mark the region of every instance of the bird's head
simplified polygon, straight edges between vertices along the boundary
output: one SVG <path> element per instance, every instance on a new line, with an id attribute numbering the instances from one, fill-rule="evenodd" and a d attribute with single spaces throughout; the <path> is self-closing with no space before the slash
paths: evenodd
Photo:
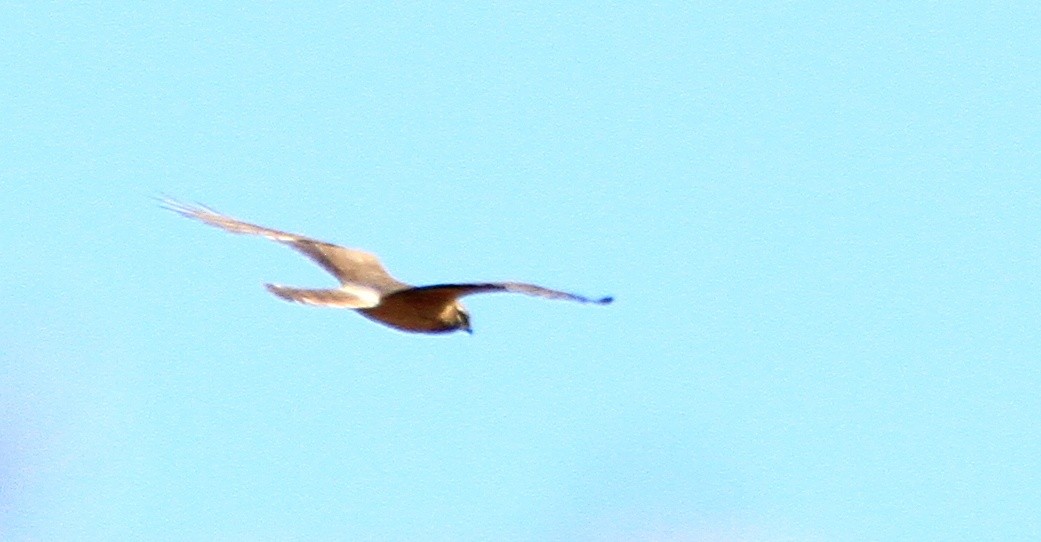
<path id="1" fill-rule="evenodd" d="M 465 307 L 460 303 L 456 303 L 455 320 L 456 329 L 464 331 L 472 335 L 473 331 L 471 327 L 470 316 Z"/>

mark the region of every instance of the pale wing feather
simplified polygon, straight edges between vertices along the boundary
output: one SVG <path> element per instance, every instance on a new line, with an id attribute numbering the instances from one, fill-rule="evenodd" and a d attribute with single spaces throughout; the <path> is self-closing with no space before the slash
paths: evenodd
<path id="1" fill-rule="evenodd" d="M 389 274 L 375 255 L 361 250 L 347 248 L 300 235 L 273 229 L 242 221 L 200 205 L 188 205 L 169 199 L 160 200 L 164 207 L 181 215 L 236 234 L 256 235 L 285 244 L 305 255 L 339 280 L 343 284 L 359 285 L 384 294 L 411 287 L 408 284 L 398 281 Z"/>

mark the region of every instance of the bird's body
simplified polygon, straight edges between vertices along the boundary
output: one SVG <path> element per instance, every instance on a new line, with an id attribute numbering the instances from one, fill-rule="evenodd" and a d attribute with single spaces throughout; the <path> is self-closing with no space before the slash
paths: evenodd
<path id="1" fill-rule="evenodd" d="M 265 285 L 271 293 L 288 301 L 319 306 L 354 309 L 369 319 L 402 331 L 418 333 L 446 333 L 461 330 L 471 332 L 469 313 L 458 299 L 467 295 L 485 292 L 514 292 L 548 298 L 600 304 L 610 303 L 612 298 L 591 299 L 530 284 L 511 282 L 447 284 L 416 287 L 392 278 L 374 254 L 244 222 L 203 207 L 186 205 L 172 200 L 162 200 L 165 207 L 182 215 L 233 233 L 261 236 L 289 246 L 310 258 L 340 281 L 340 287 L 332 289 L 303 289 L 271 284 Z"/>
<path id="2" fill-rule="evenodd" d="M 382 298 L 379 304 L 371 308 L 358 310 L 361 314 L 372 320 L 400 330 L 409 332 L 442 333 L 457 331 L 465 313 L 458 301 L 448 302 L 438 297 L 416 295 L 415 290 L 405 290 L 406 295 L 392 294 Z"/>

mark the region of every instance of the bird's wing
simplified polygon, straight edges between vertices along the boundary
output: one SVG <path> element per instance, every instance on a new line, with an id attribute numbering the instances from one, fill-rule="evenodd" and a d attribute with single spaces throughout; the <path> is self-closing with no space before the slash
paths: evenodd
<path id="1" fill-rule="evenodd" d="M 410 285 L 396 280 L 389 274 L 375 255 L 364 251 L 352 249 L 291 233 L 268 228 L 238 220 L 200 205 L 189 205 L 168 199 L 162 199 L 162 206 L 184 216 L 224 230 L 236 234 L 258 235 L 289 246 L 308 257 L 334 276 L 344 285 L 358 286 L 376 291 L 380 294 L 386 294 L 410 287 Z"/>
<path id="2" fill-rule="evenodd" d="M 481 293 L 504 292 L 519 293 L 551 299 L 567 300 L 584 303 L 607 304 L 613 302 L 613 297 L 605 297 L 594 299 L 571 293 L 546 288 L 532 284 L 512 282 L 492 283 L 445 284 L 416 287 L 396 292 L 394 296 L 412 296 L 430 299 L 436 299 L 444 303 L 448 303 L 460 297 Z"/>

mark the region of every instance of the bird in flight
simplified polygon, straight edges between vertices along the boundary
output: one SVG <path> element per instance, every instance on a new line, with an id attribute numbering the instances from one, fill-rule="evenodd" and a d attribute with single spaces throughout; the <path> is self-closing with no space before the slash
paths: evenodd
<path id="1" fill-rule="evenodd" d="M 304 289 L 272 284 L 264 285 L 271 293 L 287 301 L 318 306 L 354 309 L 369 319 L 405 332 L 438 334 L 459 331 L 472 332 L 469 313 L 459 299 L 467 295 L 492 292 L 515 292 L 545 298 L 606 305 L 614 301 L 612 297 L 593 299 L 574 294 L 525 283 L 509 282 L 467 283 L 412 286 L 392 277 L 374 254 L 360 250 L 348 248 L 299 235 L 244 222 L 200 205 L 190 205 L 163 198 L 162 206 L 181 215 L 236 234 L 256 235 L 284 244 L 308 257 L 340 281 L 340 287 L 328 289 Z"/>

